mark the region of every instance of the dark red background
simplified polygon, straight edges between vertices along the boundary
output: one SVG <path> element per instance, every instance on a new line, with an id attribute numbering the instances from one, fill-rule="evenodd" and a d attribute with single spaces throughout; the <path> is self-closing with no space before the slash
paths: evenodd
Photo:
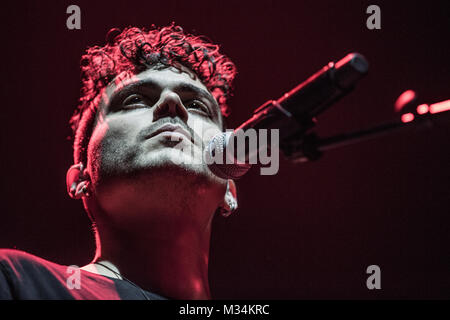
<path id="1" fill-rule="evenodd" d="M 319 133 L 328 134 L 358 128 L 394 118 L 393 103 L 398 95 L 406 89 L 417 90 L 424 102 L 432 103 L 450 98 L 449 6 L 446 1 L 407 2 L 377 1 L 382 13 L 382 30 L 370 31 L 365 26 L 369 1 L 263 1 L 251 2 L 229 1 L 88 1 L 16 1 L 2 9 L 2 53 L 1 200 L 0 247 L 18 248 L 62 264 L 86 265 L 93 256 L 94 246 L 89 223 L 80 203 L 69 199 L 65 189 L 65 172 L 72 163 L 68 121 L 77 103 L 80 88 L 79 61 L 83 50 L 89 45 L 103 45 L 106 33 L 112 27 L 165 25 L 174 20 L 188 31 L 206 35 L 223 46 L 223 50 L 236 64 L 239 70 L 234 97 L 231 101 L 232 113 L 230 124 L 235 127 L 247 119 L 253 110 L 268 99 L 277 98 L 326 64 L 354 51 L 364 54 L 370 63 L 370 72 L 355 91 L 319 117 Z M 237 214 L 227 219 L 219 217 L 214 221 L 210 265 L 210 280 L 213 298 L 311 299 L 316 298 L 450 298 L 450 155 L 449 148 L 450 130 L 448 125 L 429 131 L 399 134 L 329 152 L 320 161 L 297 166 L 282 160 L 276 176 L 259 176 L 256 168 L 238 182 L 240 208 Z M 372 264 L 380 265 L 382 273 L 382 290 L 371 291 L 366 288 L 366 267 Z M 71 4 L 79 5 L 82 12 L 82 30 L 66 29 L 66 7 Z"/>

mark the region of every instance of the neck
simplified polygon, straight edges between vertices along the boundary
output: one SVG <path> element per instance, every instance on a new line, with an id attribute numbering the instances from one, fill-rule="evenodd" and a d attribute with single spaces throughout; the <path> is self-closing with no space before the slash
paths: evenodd
<path id="1" fill-rule="evenodd" d="M 181 179 L 161 175 L 157 180 L 153 175 L 151 179 L 134 179 L 130 182 L 126 180 L 119 183 L 104 184 L 104 189 L 98 188 L 96 193 L 85 199 L 85 206 L 95 218 L 98 231 L 97 235 L 97 250 L 94 261 L 107 261 L 113 264 L 124 277 L 146 290 L 173 299 L 210 299 L 210 291 L 208 281 L 208 267 L 212 219 L 218 206 L 222 200 L 227 184 L 223 184 L 193 180 L 185 176 Z"/>
<path id="2" fill-rule="evenodd" d="M 181 222 L 177 224 L 170 222 L 164 224 L 158 223 L 150 224 L 156 227 L 145 228 L 145 232 L 132 232 L 109 225 L 98 223 L 97 251 L 94 261 L 107 261 L 113 264 L 124 277 L 132 281 L 144 289 L 172 299 L 211 299 L 208 278 L 208 268 L 211 227 L 211 218 L 206 227 L 199 229 Z"/>

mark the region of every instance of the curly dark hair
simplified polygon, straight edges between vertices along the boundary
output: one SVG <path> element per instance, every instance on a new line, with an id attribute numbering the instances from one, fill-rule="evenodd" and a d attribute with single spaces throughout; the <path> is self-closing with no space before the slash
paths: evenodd
<path id="1" fill-rule="evenodd" d="M 70 121 L 74 137 L 74 163 L 82 162 L 86 164 L 87 156 L 86 151 L 93 129 L 99 103 L 106 87 L 118 76 L 124 74 L 130 74 L 134 75 L 151 68 L 164 68 L 178 64 L 182 65 L 193 71 L 212 94 L 216 100 L 224 117 L 228 116 L 229 112 L 227 101 L 232 93 L 232 82 L 236 74 L 236 68 L 233 62 L 227 57 L 219 52 L 219 46 L 214 44 L 204 36 L 195 36 L 185 33 L 181 27 L 173 24 L 162 28 L 158 28 L 152 25 L 150 29 L 131 27 L 125 28 L 122 32 L 115 28 L 110 30 L 107 35 L 107 43 L 104 47 L 94 46 L 87 49 L 81 60 L 82 80 L 82 86 L 79 104 Z"/>

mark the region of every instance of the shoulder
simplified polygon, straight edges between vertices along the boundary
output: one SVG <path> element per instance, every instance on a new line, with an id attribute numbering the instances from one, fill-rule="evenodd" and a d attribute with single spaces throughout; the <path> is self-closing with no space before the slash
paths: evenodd
<path id="1" fill-rule="evenodd" d="M 25 274 L 36 273 L 40 273 L 44 270 L 53 271 L 64 270 L 68 267 L 57 264 L 34 255 L 20 250 L 12 249 L 0 249 L 0 271 L 2 271 L 11 277 L 19 277 Z"/>
<path id="2" fill-rule="evenodd" d="M 0 249 L 0 299 L 69 299 L 74 298 L 66 288 L 67 270 L 67 266 L 60 265 L 20 250 L 10 249 Z"/>
<path id="3" fill-rule="evenodd" d="M 39 290 L 39 281 L 45 281 L 45 272 L 49 272 L 56 273 L 52 270 L 57 270 L 54 266 L 58 265 L 21 250 L 9 249 L 0 249 L 0 300 L 7 299 L 33 298 L 35 293 Z M 28 292 L 31 292 L 32 296 L 27 296 Z"/>
<path id="4" fill-rule="evenodd" d="M 0 262 L 16 261 L 32 259 L 37 257 L 27 252 L 15 249 L 0 249 Z"/>
<path id="5" fill-rule="evenodd" d="M 20 250 L 12 249 L 0 249 L 0 264 L 11 266 L 17 265 L 30 264 L 45 264 L 52 263 L 48 261 L 29 253 Z"/>

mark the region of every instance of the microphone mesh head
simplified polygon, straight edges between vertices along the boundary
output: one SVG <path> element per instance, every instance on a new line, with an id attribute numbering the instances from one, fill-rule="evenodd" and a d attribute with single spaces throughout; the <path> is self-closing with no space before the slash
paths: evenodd
<path id="1" fill-rule="evenodd" d="M 206 147 L 204 156 L 210 170 L 217 176 L 223 179 L 238 179 L 250 170 L 251 164 L 243 164 L 237 163 L 232 154 L 227 154 L 227 146 L 232 136 L 232 132 L 224 132 L 226 133 L 221 133 L 214 136 Z"/>

